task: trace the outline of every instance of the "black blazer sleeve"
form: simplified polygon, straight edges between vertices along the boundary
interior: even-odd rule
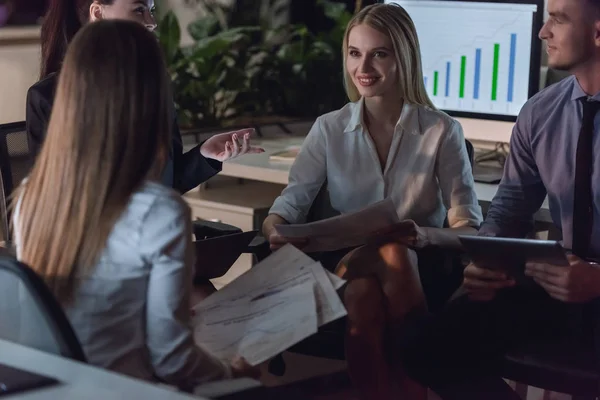
[[[50,76],[40,81],[29,88],[26,100],[26,128],[31,156],[35,158],[41,149],[45,137],[53,103],[56,83],[56,74],[51,74]]]
[[[174,179],[173,183],[174,189],[179,191],[180,193],[184,193],[196,187],[221,171],[222,167],[222,163],[212,159],[205,158],[200,152],[200,145],[196,146],[186,153],[183,153],[182,139],[176,119],[172,131],[173,160],[174,168]]]
[[[201,154],[198,146],[183,154],[182,138],[175,118],[173,125],[172,136],[173,188],[182,194],[196,187],[221,171],[222,163],[217,161],[204,158]],[[36,157],[39,152],[44,141],[54,99],[58,75],[51,74],[28,89],[26,111],[26,128],[32,156]]]

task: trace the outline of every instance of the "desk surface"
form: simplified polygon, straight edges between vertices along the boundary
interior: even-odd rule
[[[304,137],[294,136],[281,138],[262,140],[254,140],[253,144],[264,148],[266,152],[258,154],[245,155],[223,163],[223,167],[220,175],[272,183],[287,185],[289,172],[291,166],[291,162],[285,162],[273,161],[269,159],[270,155],[276,152],[283,150],[292,146],[298,146],[302,144]],[[487,184],[475,182],[475,190],[479,201],[485,205],[491,202],[497,191],[498,184]],[[543,222],[551,222],[547,198],[536,215],[536,220]]]
[[[198,400],[207,399],[197,396],[193,397],[173,390],[81,363],[6,341],[0,339],[0,362],[7,365],[54,378],[60,381],[60,384],[7,396],[6,399],[35,400],[48,400],[53,399],[122,400],[142,399],[149,400],[175,400],[194,399]]]

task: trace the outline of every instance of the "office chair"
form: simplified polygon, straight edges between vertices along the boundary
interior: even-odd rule
[[[27,346],[82,362],[87,362],[81,346],[69,322],[60,305],[41,278],[34,271],[11,255],[5,250],[1,250],[0,258],[0,338]]]
[[[11,236],[9,230],[11,214],[8,206],[13,189],[27,176],[33,164],[33,160],[31,156],[28,144],[25,122],[13,122],[15,123],[0,124],[0,179],[2,186],[0,193],[0,218],[2,222],[2,238],[8,247],[11,243]]]
[[[517,382],[516,391],[524,400],[526,396],[527,386],[532,386],[551,391],[570,394],[573,400],[593,400],[600,397],[600,373],[596,359],[597,355],[593,349],[583,343],[562,342],[557,340],[529,344],[525,347],[510,352],[503,357],[500,366],[501,373],[504,378]]]

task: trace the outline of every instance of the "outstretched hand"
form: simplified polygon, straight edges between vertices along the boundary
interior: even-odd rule
[[[223,162],[234,158],[244,154],[255,154],[264,152],[263,148],[252,146],[250,144],[250,137],[255,131],[253,128],[246,129],[218,134],[213,136],[204,142],[200,148],[201,154],[206,158],[208,158]]]

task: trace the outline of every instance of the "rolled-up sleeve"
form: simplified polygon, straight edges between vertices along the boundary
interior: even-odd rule
[[[269,212],[271,214],[277,214],[290,223],[301,223],[305,221],[308,212],[313,202],[326,179],[327,174],[326,157],[326,139],[322,127],[321,118],[318,118],[312,127],[303,144],[301,149],[294,162],[290,170],[288,184],[279,197],[275,201]]]
[[[146,327],[147,345],[155,374],[168,383],[184,388],[191,388],[201,383],[230,377],[230,370],[227,365],[202,349],[195,344],[191,325],[190,304],[194,255],[191,241],[192,233],[190,209],[175,199],[156,200],[152,206],[143,227],[142,250],[147,262],[151,265],[151,270],[147,296]]]
[[[453,119],[441,141],[438,155],[437,174],[443,201],[448,211],[448,223],[451,228],[469,226],[479,228],[483,220],[482,213],[474,188],[474,182],[471,165],[466,148],[464,136],[461,125]]]

